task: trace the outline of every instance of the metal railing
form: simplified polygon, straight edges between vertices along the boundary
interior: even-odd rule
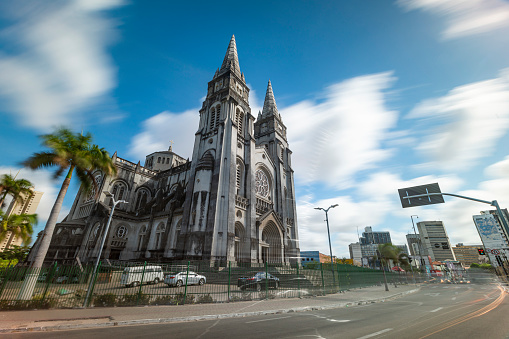
[[[373,269],[335,263],[333,271],[329,264],[319,264],[309,267],[270,264],[234,265],[229,264],[225,267],[211,266],[210,261],[203,262],[141,263],[112,263],[103,261],[98,266],[95,280],[91,284],[93,266],[62,266],[56,265],[34,270],[24,267],[13,267],[0,269],[0,309],[5,310],[15,309],[131,306],[140,305],[177,305],[199,303],[229,302],[281,298],[309,297],[329,294],[351,289],[383,284],[383,271]],[[424,276],[403,272],[399,273],[387,272],[388,280],[395,284],[415,283],[424,280]],[[21,300],[17,297],[22,294],[23,280],[34,273],[38,276],[31,300]],[[89,285],[92,291],[86,305],[84,303]],[[175,277],[170,285],[166,284],[164,278],[168,276]]]

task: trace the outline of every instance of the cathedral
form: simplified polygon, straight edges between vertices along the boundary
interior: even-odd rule
[[[120,157],[115,153],[112,158],[118,170],[116,176],[105,176],[97,170],[94,175],[100,194],[79,191],[69,213],[61,223],[57,224],[46,259],[47,262],[69,262],[74,261],[89,262],[96,259],[112,205],[112,199],[128,201],[116,206],[103,248],[101,258],[119,261],[207,260],[216,265],[273,263],[286,264],[296,262],[299,255],[299,248],[293,172],[286,128],[278,111],[270,80],[268,84],[262,112],[258,113],[256,121],[249,104],[249,92],[244,75],[240,70],[234,35],[230,41],[223,62],[207,86],[207,95],[199,112],[200,117],[191,161],[173,153],[171,145],[167,151],[158,151],[147,155],[143,166]]]

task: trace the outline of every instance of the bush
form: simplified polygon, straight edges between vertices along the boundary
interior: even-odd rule
[[[175,305],[176,303],[174,297],[170,295],[166,295],[168,296],[159,296],[150,302],[151,305]]]
[[[18,310],[39,309],[48,309],[56,307],[58,304],[58,300],[51,298],[42,299],[42,296],[34,296],[33,300],[4,300],[0,301],[0,310]]]
[[[137,294],[139,293],[133,294],[123,294],[125,295],[120,298],[119,296],[118,305],[121,306],[129,306],[144,305],[149,304],[150,300],[150,295],[142,292],[143,293]]]
[[[106,293],[108,294],[99,295],[95,295],[93,301],[93,305],[96,307],[112,307],[116,305],[117,297],[116,295],[111,293]]]
[[[207,295],[200,295],[197,300],[196,303],[213,303],[214,301],[211,295],[209,294],[205,294]]]
[[[184,304],[184,298],[185,300],[185,304],[193,304],[195,299],[194,295],[187,295],[186,299],[184,293],[181,292],[181,293],[176,294],[174,297],[175,304],[178,305]]]

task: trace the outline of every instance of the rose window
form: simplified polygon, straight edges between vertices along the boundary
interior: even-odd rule
[[[122,238],[126,235],[128,230],[126,226],[125,226],[122,225],[117,228],[116,235],[118,238]]]

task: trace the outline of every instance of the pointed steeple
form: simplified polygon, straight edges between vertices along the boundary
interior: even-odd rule
[[[262,112],[262,116],[265,117],[272,115],[279,117],[279,115],[271,84],[271,81],[269,80],[267,88]]]
[[[240,68],[238,58],[237,50],[236,46],[235,37],[233,34],[228,47],[228,48],[221,67],[219,73],[221,73],[227,70],[229,70],[234,73],[240,78],[241,76]]]

